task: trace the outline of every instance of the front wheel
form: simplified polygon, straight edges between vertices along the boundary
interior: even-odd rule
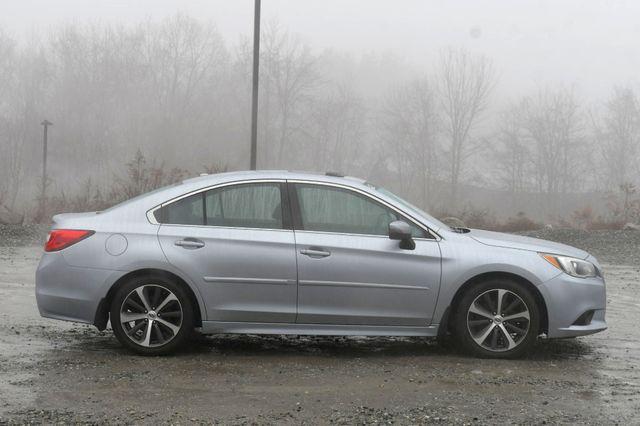
[[[188,296],[182,287],[171,280],[161,276],[147,276],[135,278],[121,286],[117,291],[111,304],[110,315],[111,322],[114,333],[120,343],[132,351],[145,355],[158,355],[170,353],[182,345],[189,336],[193,328],[193,313],[191,304]]]
[[[490,358],[515,358],[523,355],[533,347],[539,333],[539,311],[535,300],[530,291],[519,283],[508,280],[492,280],[473,285],[461,298],[456,308],[454,316],[454,331],[458,342],[464,350],[476,356]]]

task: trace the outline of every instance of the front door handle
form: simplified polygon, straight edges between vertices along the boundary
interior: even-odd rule
[[[196,249],[201,248],[205,246],[205,244],[203,241],[193,238],[184,238],[186,239],[179,240],[174,243],[177,246],[182,247],[186,249]]]
[[[327,257],[331,255],[331,252],[317,248],[311,248],[307,249],[303,249],[299,252],[302,254],[313,258],[320,258]]]

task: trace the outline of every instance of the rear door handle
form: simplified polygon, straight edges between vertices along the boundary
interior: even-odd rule
[[[184,247],[182,248],[189,249],[196,249],[201,248],[205,246],[205,244],[203,241],[193,238],[184,238],[186,239],[179,240],[174,243],[177,246]]]
[[[307,249],[303,249],[299,252],[302,254],[313,258],[320,258],[327,257],[331,255],[331,252],[317,248],[311,248]]]

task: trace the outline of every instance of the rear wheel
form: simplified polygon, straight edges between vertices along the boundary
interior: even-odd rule
[[[121,286],[116,292],[111,305],[110,315],[113,331],[118,340],[127,348],[141,354],[148,355],[158,355],[170,353],[180,347],[191,334],[193,327],[193,310],[188,296],[182,286],[167,278],[160,276],[146,276],[135,278]]]
[[[531,349],[535,343],[539,332],[539,311],[534,297],[527,288],[516,282],[508,280],[497,279],[483,282],[472,287],[463,295],[456,308],[454,319],[454,329],[457,341],[465,351],[477,356],[491,358],[513,358],[521,356]]]

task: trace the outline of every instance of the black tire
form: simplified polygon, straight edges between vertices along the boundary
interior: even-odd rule
[[[187,292],[182,286],[171,279],[160,275],[147,275],[134,278],[124,283],[117,290],[110,305],[110,319],[114,334],[122,345],[133,352],[143,355],[163,355],[172,353],[184,345],[193,332],[194,322],[193,307]],[[143,288],[143,293],[147,298],[147,302],[153,309],[158,307],[150,305],[155,303],[160,304],[155,298],[161,301],[171,293],[176,297],[169,302],[161,310],[172,309],[166,313],[166,317],[162,319],[162,312],[148,311],[143,307],[142,299],[137,294],[138,288]],[[147,318],[121,323],[121,310],[126,314],[148,316],[150,312],[155,320]],[[140,334],[141,329],[144,333],[149,332],[150,339],[146,340]],[[134,298],[125,307],[123,304],[127,298]],[[152,327],[148,326],[148,321],[152,321]],[[133,337],[129,337],[128,330]],[[168,339],[164,343],[162,338]],[[181,310],[180,315],[175,313]]]
[[[535,344],[539,335],[540,317],[539,310],[535,299],[530,290],[520,283],[506,279],[492,279],[480,282],[467,289],[457,304],[452,319],[452,329],[457,342],[462,350],[472,355],[483,358],[518,358],[528,353]],[[504,315],[495,315],[499,297],[506,305],[500,308],[510,308],[511,312],[499,312]],[[506,320],[514,315],[509,314],[521,314],[524,316]],[[486,312],[491,314],[492,318],[485,316]],[[528,312],[528,320],[526,319],[525,308]],[[509,348],[513,343],[517,343],[515,347]],[[488,307],[493,307],[490,313]],[[475,308],[470,308],[473,303]]]

